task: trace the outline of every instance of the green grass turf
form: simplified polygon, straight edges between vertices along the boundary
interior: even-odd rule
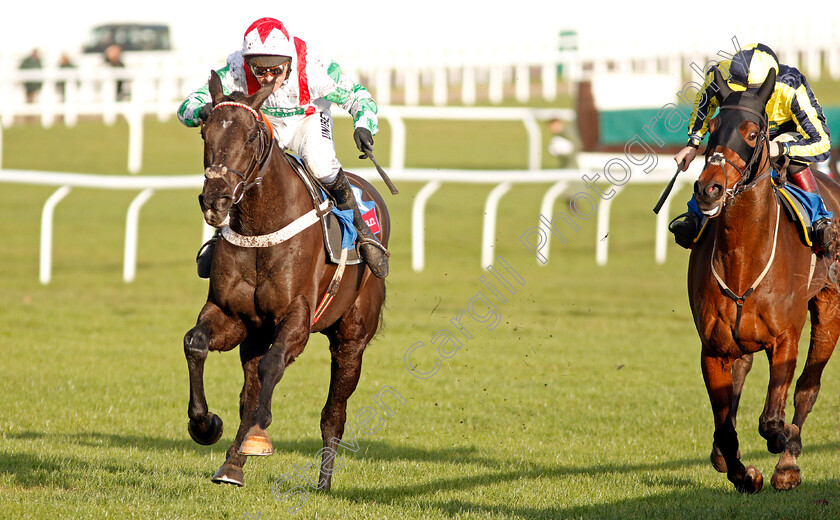
[[[550,262],[541,267],[517,239],[535,223],[545,186],[516,186],[501,201],[496,250],[525,281],[502,305],[482,283],[479,263],[482,204],[492,186],[445,184],[428,202],[426,270],[415,274],[410,267],[410,210],[420,184],[401,183],[399,196],[386,195],[394,225],[385,327],[366,353],[361,380],[348,408],[350,418],[373,401],[380,389],[390,385],[406,399],[375,433],[365,434],[352,422],[359,451],[344,449],[331,494],[311,493],[295,516],[271,494],[274,481],[311,463],[307,476],[313,478],[320,444],[319,418],[328,387],[329,356],[324,339],[314,335],[303,355],[290,367],[274,393],[273,457],[252,459],[245,467],[246,487],[215,486],[208,479],[221,464],[237,425],[241,370],[236,353],[210,355],[205,376],[208,403],[227,423],[220,443],[206,448],[193,443],[186,432],[188,387],[182,340],[206,297],[206,282],[195,278],[193,259],[200,240],[200,216],[193,190],[157,192],[141,213],[137,280],[127,285],[121,279],[125,209],[135,193],[76,189],[57,207],[52,284],[40,286],[37,270],[40,207],[53,188],[4,185],[0,216],[5,228],[0,261],[0,518],[331,518],[480,519],[583,518],[834,518],[840,515],[840,433],[838,364],[832,361],[824,373],[822,393],[803,431],[802,486],[788,493],[773,492],[768,483],[777,457],[768,453],[756,429],[767,383],[767,364],[761,355],[747,381],[739,417],[742,458],[764,472],[766,489],[756,496],[742,496],[707,462],[712,439],[712,417],[699,368],[699,343],[691,321],[685,290],[686,253],[671,244],[665,266],[654,264],[652,207],[660,186],[630,186],[614,202],[608,265],[594,265],[595,220],[583,221],[565,244],[553,241]],[[124,174],[127,129],[86,123],[74,129],[15,127],[4,131],[4,167]],[[447,124],[418,126],[408,160],[409,166],[524,167],[524,131]],[[201,144],[194,130],[148,121],[144,173],[186,174],[201,170]],[[463,320],[472,337],[427,380],[416,379],[404,367],[405,350],[419,341],[427,344],[412,357],[418,369],[428,371],[436,364],[431,341],[479,292],[495,303],[498,321]],[[354,166],[350,129],[337,125],[340,156],[350,170]],[[376,144],[387,158],[387,138]]]

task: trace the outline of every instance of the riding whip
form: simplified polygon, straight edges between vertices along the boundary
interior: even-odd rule
[[[376,168],[379,174],[393,195],[395,195],[399,193],[397,189],[387,174],[380,166],[375,159],[372,153],[368,151],[358,157],[361,159],[368,158],[372,161]]]
[[[667,198],[672,190],[678,175],[682,169],[682,168],[685,163],[685,160],[678,165],[676,172],[666,187],[663,191],[657,203],[653,209],[654,213],[658,214]]]

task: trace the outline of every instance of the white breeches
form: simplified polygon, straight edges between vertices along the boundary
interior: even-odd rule
[[[283,130],[293,130],[286,143],[283,142],[283,133],[287,133],[282,130],[277,133],[279,144],[304,160],[314,175],[322,182],[328,184],[335,180],[341,168],[341,163],[337,160],[332,133],[332,120],[329,112],[321,112],[306,117],[294,128],[287,128]]]

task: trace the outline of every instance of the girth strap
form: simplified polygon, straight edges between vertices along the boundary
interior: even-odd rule
[[[256,247],[268,247],[282,243],[293,237],[320,220],[319,214],[325,211],[329,211],[332,206],[332,201],[326,200],[316,208],[313,209],[279,230],[266,235],[248,236],[239,234],[234,231],[227,225],[221,229],[222,237],[232,244],[241,247],[255,248]]]

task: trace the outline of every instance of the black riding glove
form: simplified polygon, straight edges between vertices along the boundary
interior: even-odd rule
[[[202,106],[198,113],[198,116],[202,123],[208,119],[213,108],[212,103],[207,103]]]
[[[357,147],[363,154],[360,158],[366,158],[373,150],[373,138],[371,133],[367,128],[355,128],[354,135],[354,140]]]

